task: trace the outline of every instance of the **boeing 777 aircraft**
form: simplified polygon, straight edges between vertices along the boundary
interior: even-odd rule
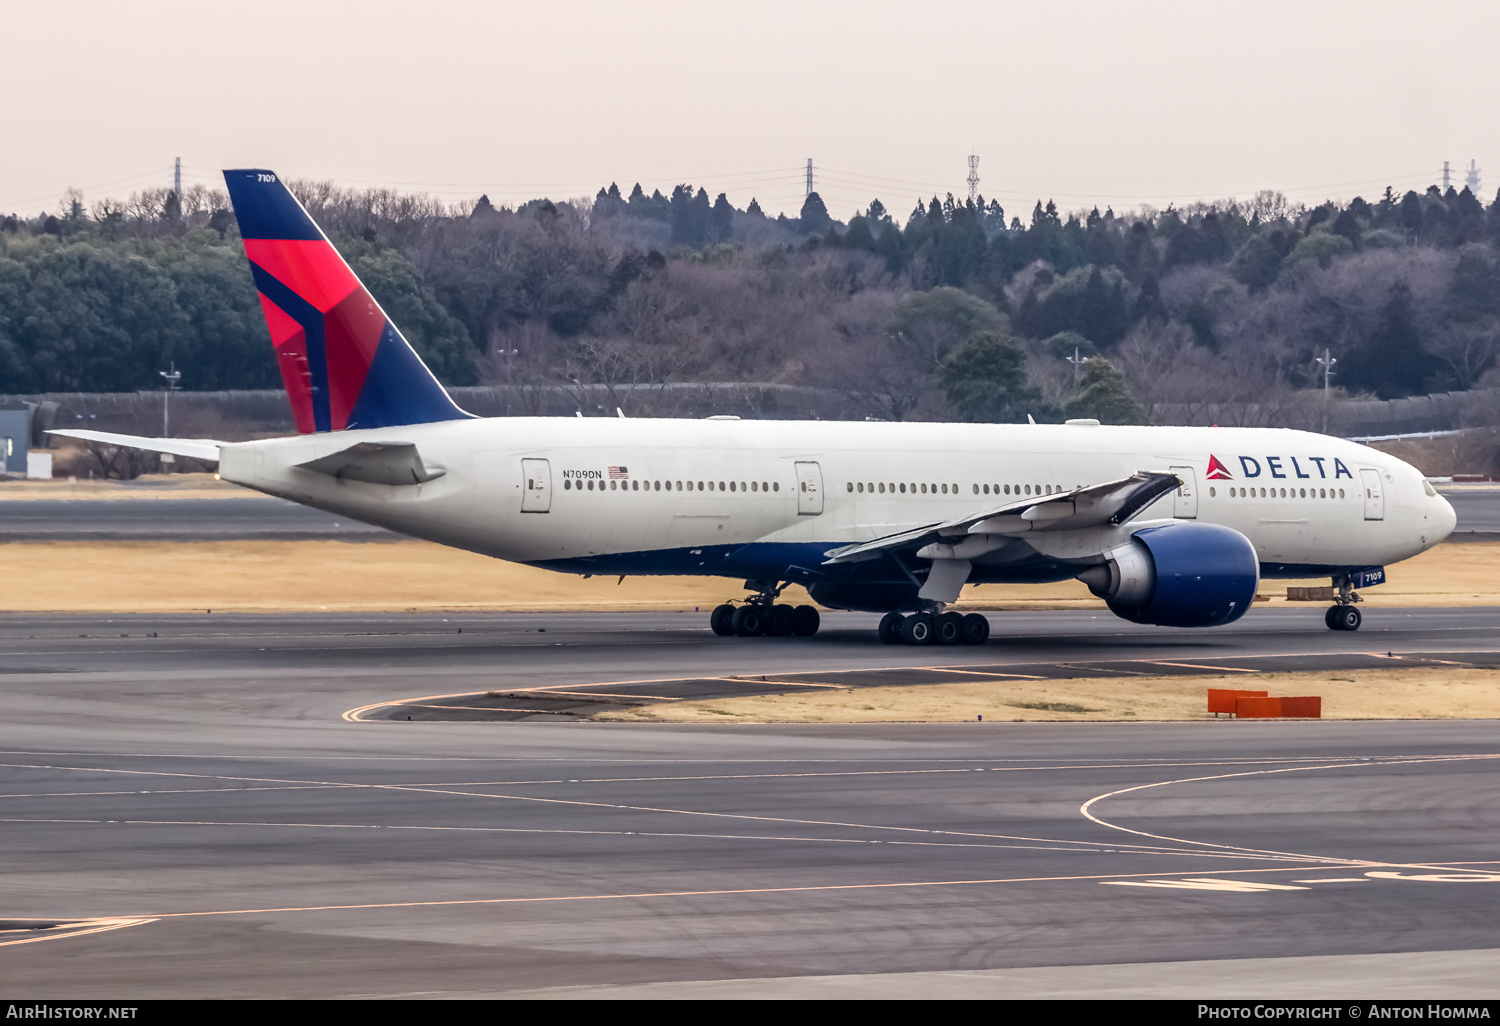
[[[230,170],[226,180],[299,435],[239,443],[70,431],[61,434],[218,461],[222,478],[270,494],[438,543],[561,572],[589,575],[703,575],[744,579],[749,598],[714,609],[711,626],[718,635],[811,635],[819,628],[816,608],[776,602],[786,585],[801,584],[823,606],[884,613],[878,636],[887,643],[981,644],[990,633],[984,616],[950,611],[965,583],[1083,581],[1118,616],[1138,623],[1185,627],[1226,625],[1248,612],[1261,578],[1331,577],[1335,595],[1324,622],[1337,631],[1360,627],[1357,589],[1384,582],[1384,567],[1441,543],[1455,525],[1454,511],[1413,466],[1370,448],[1336,438],[1282,429],[1099,426],[1096,421],[1023,425],[564,418],[477,418],[459,409],[278,176],[267,170]]]

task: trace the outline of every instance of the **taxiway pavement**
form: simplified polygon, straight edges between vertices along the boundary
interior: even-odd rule
[[[934,651],[872,644],[873,617],[834,615],[816,639],[717,639],[698,617],[670,614],[35,616],[0,616],[0,989],[5,997],[260,997],[846,993],[856,975],[883,996],[1026,996],[1066,991],[1072,996],[1211,996],[1496,997],[1492,952],[1500,946],[1500,736],[1493,721],[815,726],[617,725],[576,722],[346,722],[341,713],[364,703],[512,684],[931,665]],[[1470,659],[1500,652],[1500,617],[1489,609],[1371,610],[1357,635],[1328,633],[1317,610],[1270,609],[1223,630],[1187,633],[1145,628],[1086,612],[998,614],[989,646],[944,650],[956,662],[1249,659],[1363,658],[1370,652]]]

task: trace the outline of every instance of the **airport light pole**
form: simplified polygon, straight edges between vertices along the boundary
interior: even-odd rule
[[[170,365],[170,371],[162,371],[158,373],[167,381],[167,388],[164,392],[162,437],[169,437],[169,402],[171,393],[179,389],[178,383],[182,374],[175,369],[175,360]]]
[[[1328,421],[1329,400],[1330,396],[1329,388],[1333,365],[1338,362],[1336,358],[1331,358],[1329,349],[1325,347],[1325,353],[1323,357],[1317,358],[1315,362],[1321,366],[1324,374],[1323,395],[1322,433],[1327,433]]]
[[[1075,352],[1072,357],[1065,357],[1066,361],[1073,365],[1074,389],[1077,390],[1079,383],[1079,379],[1082,365],[1088,361],[1084,358],[1081,358],[1079,348],[1075,346]]]

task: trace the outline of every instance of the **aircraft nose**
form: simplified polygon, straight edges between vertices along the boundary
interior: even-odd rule
[[[1456,512],[1451,504],[1445,497],[1438,495],[1434,501],[1437,508],[1433,516],[1436,532],[1435,541],[1440,541],[1449,536],[1456,526]]]

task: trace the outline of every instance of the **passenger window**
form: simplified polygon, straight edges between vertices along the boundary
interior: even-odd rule
[[[886,490],[886,486],[883,482],[878,485],[878,491],[883,494]]]
[[[729,490],[733,493],[736,489],[736,483],[732,481],[729,484]]]
[[[779,492],[779,482],[775,482],[777,483],[773,483],[772,488],[773,491]]]

